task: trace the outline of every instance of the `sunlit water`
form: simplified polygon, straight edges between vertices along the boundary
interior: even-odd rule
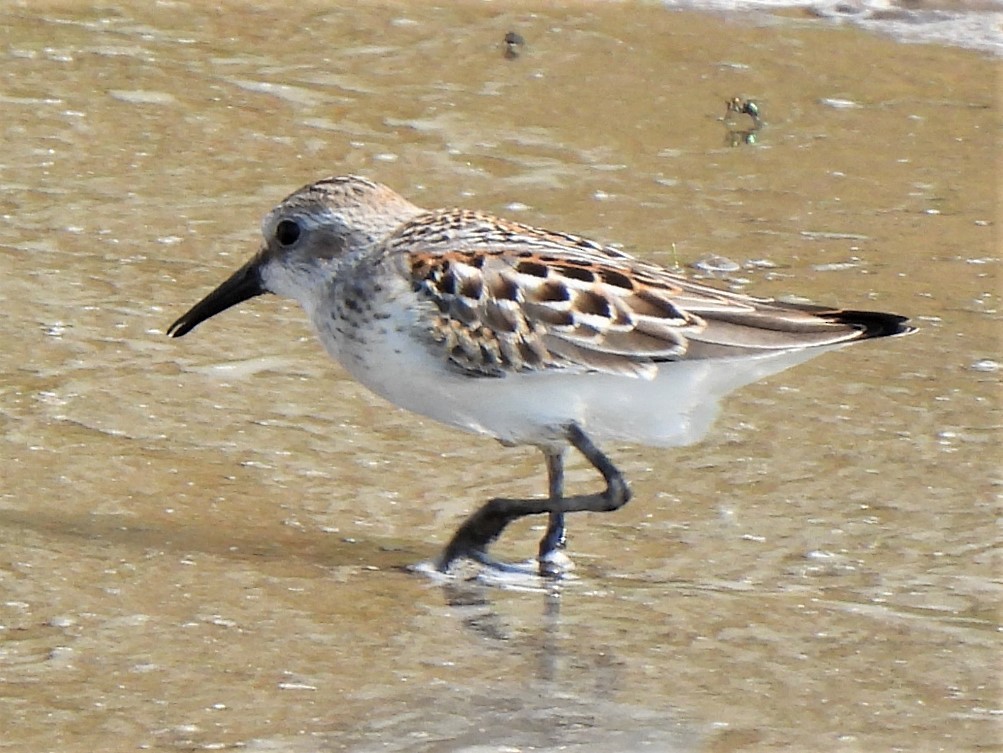
[[[203,749],[400,751],[631,750],[980,750],[999,742],[997,510],[1000,483],[999,258],[996,225],[992,61],[977,51],[897,43],[800,17],[763,23],[629,5],[449,6],[289,4],[214,10],[178,3],[112,7],[49,3],[2,10],[0,192],[4,371],[0,383],[0,740],[11,750]],[[261,298],[211,320],[180,342],[165,338],[165,327],[255,250],[259,218],[291,189],[328,173],[363,172],[423,205],[466,205],[613,242],[660,263],[728,272],[722,283],[753,292],[912,315],[921,333],[829,354],[732,396],[706,441],[687,450],[605,447],[634,484],[635,499],[618,514],[571,519],[574,578],[555,586],[440,583],[405,570],[433,556],[465,513],[490,496],[542,494],[545,474],[539,454],[469,437],[388,408],[327,361],[294,305]],[[507,532],[498,553],[517,559],[531,554],[541,531],[525,524]],[[724,122],[726,100],[752,98],[767,125],[753,133],[747,115]],[[588,489],[595,474],[576,461],[568,483]],[[506,58],[503,35],[514,29],[526,42]]]

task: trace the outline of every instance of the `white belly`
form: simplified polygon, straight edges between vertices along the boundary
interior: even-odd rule
[[[514,374],[502,377],[471,377],[455,371],[426,348],[388,323],[384,332],[368,336],[365,345],[319,330],[320,338],[330,353],[361,383],[394,404],[459,429],[489,435],[507,443],[545,445],[563,443],[563,428],[573,421],[596,441],[619,441],[657,446],[679,446],[694,443],[705,437],[725,395],[741,387],[801,363],[835,347],[812,348],[753,357],[668,362],[661,365],[654,379],[555,370]]]

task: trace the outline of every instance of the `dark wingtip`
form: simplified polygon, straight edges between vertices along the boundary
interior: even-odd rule
[[[862,330],[859,340],[903,335],[914,333],[918,329],[908,324],[908,318],[900,315],[881,312],[850,310],[834,311],[828,318],[832,321],[852,326]]]

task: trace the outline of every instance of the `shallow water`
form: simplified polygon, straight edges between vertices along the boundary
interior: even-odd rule
[[[0,383],[0,737],[8,750],[201,749],[398,751],[629,750],[989,750],[1000,743],[997,497],[1000,487],[999,254],[994,177],[993,61],[967,50],[897,44],[853,30],[782,18],[765,25],[639,6],[364,5],[345,11],[315,3],[213,11],[180,2],[89,10],[67,3],[4,9],[0,36],[4,148],[0,161],[5,366]],[[465,513],[490,496],[542,493],[545,479],[539,454],[468,437],[389,408],[326,360],[293,304],[261,298],[214,319],[180,342],[164,337],[166,326],[256,249],[259,217],[291,189],[328,173],[364,172],[426,206],[463,204],[617,243],[665,265],[721,256],[742,265],[726,282],[757,293],[911,314],[922,333],[830,354],[733,396],[706,442],[688,449],[606,448],[632,481],[636,498],[620,513],[571,520],[575,579],[547,589],[436,583],[402,569],[432,556]],[[766,123],[753,145],[731,146],[723,103],[733,96],[754,98]],[[498,551],[514,558],[532,553],[539,532],[524,524],[507,533]],[[512,28],[527,39],[517,58],[506,59],[501,39]],[[593,473],[576,463],[568,481],[593,485]]]

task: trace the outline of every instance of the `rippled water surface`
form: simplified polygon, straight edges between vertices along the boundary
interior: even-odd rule
[[[999,252],[994,166],[993,61],[973,51],[894,42],[805,20],[776,19],[766,24],[624,4],[355,5],[333,10],[330,3],[164,4],[27,3],[0,9],[0,192],[4,369],[0,378],[0,747],[12,750],[560,751],[985,750],[1000,745],[998,499],[1000,485]],[[165,337],[166,326],[256,249],[260,216],[292,189],[329,173],[368,174],[424,205],[467,205],[614,242],[657,262],[732,270],[722,283],[765,295],[800,295],[823,303],[909,313],[922,332],[833,353],[734,395],[707,441],[687,449],[606,448],[632,481],[636,497],[622,512],[570,521],[576,578],[544,589],[433,582],[403,569],[433,556],[463,515],[489,496],[542,494],[545,474],[538,453],[459,434],[392,409],[353,383],[322,354],[295,305],[263,297],[224,314],[181,341]],[[728,98],[753,98],[767,126],[750,135],[747,115],[722,123]],[[513,558],[530,554],[540,533],[524,524],[507,534],[498,551]],[[513,29],[526,40],[510,60],[501,41]],[[572,486],[596,481],[579,462],[568,470]]]

